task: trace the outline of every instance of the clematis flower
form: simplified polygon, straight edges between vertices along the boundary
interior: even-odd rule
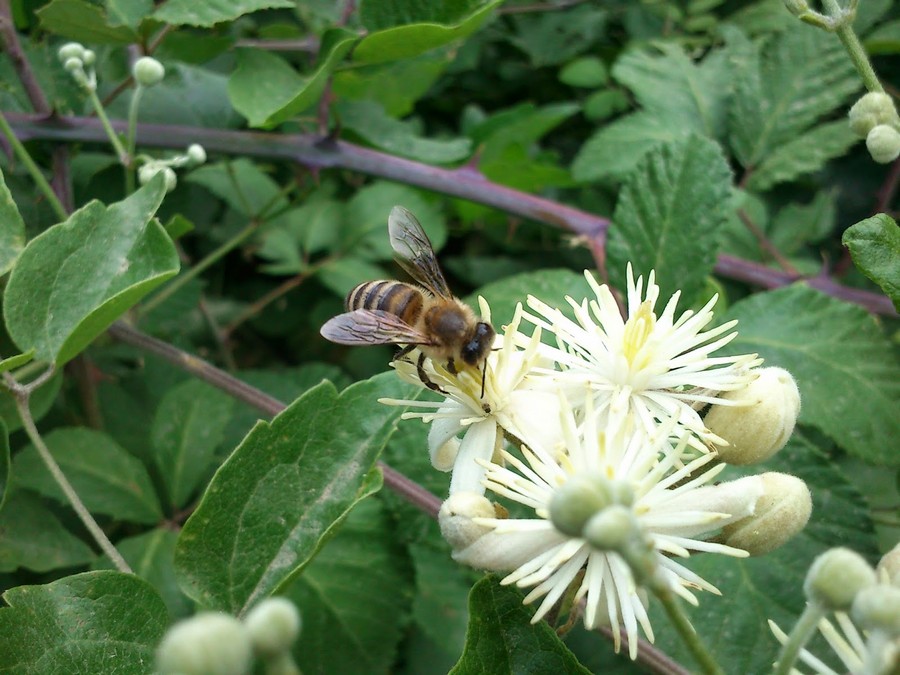
[[[503,450],[503,463],[480,460],[486,469],[484,484],[489,491],[524,506],[528,517],[500,517],[486,497],[464,494],[450,495],[439,516],[444,537],[451,543],[455,560],[479,569],[510,572],[501,582],[531,589],[525,599],[526,604],[543,597],[532,621],[540,621],[571,586],[575,589],[575,601],[584,600],[584,623],[588,629],[608,623],[619,649],[619,629],[624,628],[631,658],[637,658],[638,626],[652,642],[653,633],[642,596],[647,589],[626,559],[614,550],[602,550],[590,542],[581,527],[571,527],[571,514],[590,516],[595,506],[608,503],[620,510],[625,507],[647,545],[654,581],[695,605],[697,601],[690,588],[719,594],[717,588],[675,560],[695,550],[744,558],[747,552],[704,539],[725,525],[750,515],[764,489],[756,476],[714,486],[709,485],[725,466],[702,470],[715,454],[703,453],[685,466],[681,463],[687,438],[672,444],[671,433],[678,420],[669,418],[651,442],[632,414],[624,417],[618,429],[599,427],[589,397],[583,425],[561,396],[561,441],[551,447],[526,435],[520,456]],[[593,484],[603,487],[593,495],[584,487]],[[610,502],[609,495],[619,495]]]
[[[705,427],[697,411],[707,404],[732,405],[740,404],[723,399],[719,394],[741,388],[755,378],[753,368],[763,362],[754,354],[715,357],[713,353],[736,337],[735,320],[704,330],[713,319],[714,296],[699,312],[685,311],[676,320],[675,313],[680,291],[674,294],[658,316],[656,306],[660,290],[656,284],[654,272],[649,274],[645,293],[642,276],[635,283],[630,263],[627,269],[627,319],[623,320],[613,295],[606,285],[599,285],[588,271],[584,274],[596,296],[595,300],[584,300],[580,303],[567,297],[577,319],[573,322],[559,310],[533,297],[528,297],[528,305],[536,314],[526,314],[525,318],[556,337],[558,347],[544,346],[541,352],[558,364],[558,370],[548,370],[543,373],[559,384],[566,384],[571,401],[589,396],[601,423],[617,427],[626,416],[636,419],[650,437],[663,420],[674,417],[680,429],[688,430],[704,441],[721,445],[725,442]],[[703,444],[691,443],[702,451]]]
[[[525,436],[541,438],[549,442],[557,436],[559,401],[555,391],[548,390],[546,380],[534,376],[535,368],[553,365],[538,352],[542,330],[536,329],[530,337],[518,332],[524,311],[519,304],[510,324],[495,338],[494,349],[485,360],[486,372],[468,367],[453,375],[441,364],[428,359],[423,364],[428,379],[442,389],[444,398],[439,401],[380,399],[383,404],[407,406],[417,410],[404,413],[402,419],[419,419],[432,425],[427,439],[432,465],[440,471],[452,471],[450,494],[462,491],[483,493],[484,466],[476,460],[490,460],[502,447],[505,433],[519,439]],[[425,388],[413,361],[400,360],[391,363],[401,378]],[[485,321],[490,321],[490,309],[486,301],[480,297],[480,312]]]

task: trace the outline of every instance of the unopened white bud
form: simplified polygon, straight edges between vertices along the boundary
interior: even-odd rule
[[[221,613],[202,613],[174,625],[166,634],[157,650],[156,663],[159,675],[244,675],[250,671],[252,652],[250,638],[243,624],[232,616]]]
[[[900,542],[895,547],[884,555],[880,560],[876,568],[879,578],[900,587]]]
[[[167,192],[171,192],[176,187],[177,183],[177,177],[174,170],[170,167],[164,167],[162,170],[164,178],[166,190]]]
[[[254,651],[262,657],[269,658],[290,650],[301,629],[301,618],[299,612],[293,603],[284,598],[274,597],[265,600],[260,603],[249,612],[244,619],[244,623],[250,636]]]
[[[752,556],[763,555],[781,546],[803,529],[808,521],[812,510],[812,504],[810,492],[804,481],[794,476],[769,471],[757,477],[762,481],[763,494],[756,500],[754,514],[722,527],[723,540],[726,544],[746,551]]]
[[[493,504],[483,495],[471,492],[458,492],[451,495],[442,505],[439,511],[438,518],[442,535],[454,551],[463,550],[490,531],[490,527],[473,522],[473,518],[496,518],[496,512]]]
[[[85,49],[80,43],[74,42],[69,42],[60,47],[57,53],[59,60],[64,63],[71,58],[75,58],[83,61]]]
[[[159,83],[165,77],[165,68],[159,61],[151,57],[146,56],[138,59],[134,64],[132,71],[133,76],[139,84],[146,87],[150,87]]]
[[[881,92],[869,92],[860,98],[851,108],[848,114],[849,122],[852,131],[861,138],[866,138],[871,130],[878,125],[888,124],[898,121],[898,114],[890,96]]]
[[[143,185],[149,182],[161,169],[160,165],[152,164],[143,164],[138,170],[138,179],[140,184]]]
[[[875,573],[862,556],[850,549],[840,547],[830,549],[816,558],[810,567],[804,583],[804,591],[808,599],[818,603],[825,608],[832,611],[845,611],[849,610],[857,594],[863,589],[874,585],[876,581]]]
[[[878,584],[860,590],[853,599],[851,611],[852,618],[863,628],[867,630],[877,630],[885,632],[892,639],[900,637],[900,588],[885,584]]]
[[[64,69],[70,73],[74,74],[77,72],[83,72],[83,63],[81,59],[74,57],[69,57],[64,63]]]
[[[892,126],[883,124],[873,127],[866,137],[866,146],[872,158],[875,162],[885,164],[894,161],[900,154],[900,133]]]
[[[82,60],[85,66],[92,66],[96,61],[96,55],[94,51],[87,49],[85,49],[82,56]]]
[[[800,395],[794,379],[789,372],[780,368],[773,367],[759,369],[758,377],[741,389],[723,393],[722,398],[738,405],[715,404],[704,419],[704,424],[715,434],[727,441],[730,445],[716,448],[722,462],[737,465],[753,464],[763,461],[782,449],[793,432],[800,409]]]
[[[198,144],[191,144],[187,149],[187,155],[191,163],[198,165],[206,162],[207,156],[204,148]]]

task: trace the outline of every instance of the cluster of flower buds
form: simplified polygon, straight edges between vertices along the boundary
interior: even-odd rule
[[[59,59],[65,69],[81,87],[88,91],[95,91],[97,84],[96,73],[94,67],[96,60],[95,52],[76,42],[69,42],[60,47],[57,53]]]
[[[852,131],[861,138],[865,138],[868,151],[875,162],[882,163],[890,163],[900,156],[900,117],[890,96],[882,92],[869,92],[860,98],[849,111],[849,122]]]
[[[198,144],[191,144],[184,153],[168,158],[155,158],[142,154],[138,158],[142,163],[138,171],[138,179],[141,185],[146,184],[159,173],[163,173],[167,192],[173,191],[177,184],[177,178],[174,168],[193,167],[204,163],[207,157],[204,148]]]
[[[291,648],[301,630],[301,617],[294,604],[283,598],[269,598],[258,604],[241,621],[228,614],[217,612],[203,612],[176,624],[167,632],[157,650],[156,661],[158,675],[244,675],[251,671],[254,657],[263,663],[266,673],[273,675],[300,675],[291,653]]]
[[[859,0],[850,0],[847,6],[838,8],[830,16],[812,9],[806,0],[783,0],[785,7],[794,15],[804,22],[831,32],[835,31],[842,26],[851,23],[855,18]]]

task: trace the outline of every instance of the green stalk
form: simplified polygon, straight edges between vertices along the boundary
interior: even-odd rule
[[[88,91],[90,100],[105,131],[113,147],[119,158],[120,163],[127,168],[130,166],[131,162],[130,156],[112,126],[100,100],[97,95],[95,90],[89,88]]]
[[[867,89],[872,92],[884,93],[884,89],[871,65],[865,50],[852,26],[852,21],[850,17],[842,18],[842,9],[836,0],[823,0],[823,5],[831,17],[837,24],[836,32],[860,75]]]
[[[51,207],[61,222],[69,218],[66,210],[39,168],[33,160],[25,147],[18,139],[2,113],[0,113],[0,128],[12,146],[16,155],[23,163],[40,190],[46,197]]]
[[[661,602],[671,623],[675,628],[684,643],[688,648],[701,668],[702,672],[708,675],[724,675],[724,671],[719,666],[707,650],[689,621],[681,605],[671,590],[659,584],[652,584],[651,587],[657,597]]]
[[[819,621],[823,614],[821,607],[813,603],[808,603],[803,613],[794,626],[787,640],[782,646],[773,675],[789,675],[802,649],[815,631]]]
[[[144,88],[139,82],[135,88],[129,106],[127,134],[126,135],[126,149],[129,163],[126,167],[125,184],[126,182],[126,194],[130,194],[134,191],[135,185],[135,170],[133,158],[135,154],[136,140],[136,132],[139,104]]]

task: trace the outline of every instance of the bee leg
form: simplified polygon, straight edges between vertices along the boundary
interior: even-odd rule
[[[452,357],[448,359],[447,365],[447,369],[451,374],[456,375],[458,372],[453,358]]]
[[[416,345],[406,345],[397,351],[396,356],[395,354],[394,360],[397,361],[404,358],[416,348]]]
[[[425,353],[420,353],[417,363],[417,373],[420,379],[425,386],[432,390],[442,394],[447,395],[447,392],[438,385],[430,380],[424,368]]]

